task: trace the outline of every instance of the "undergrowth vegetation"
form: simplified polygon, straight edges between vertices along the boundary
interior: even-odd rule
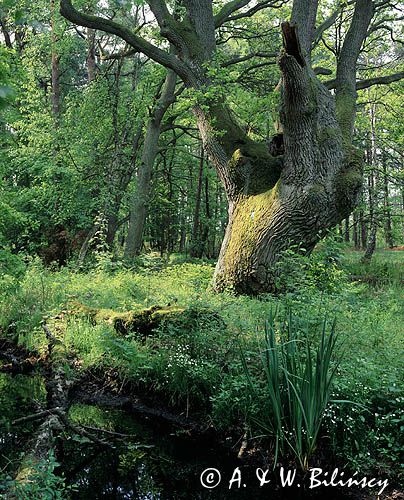
[[[400,256],[386,253],[377,256],[374,263],[367,267],[359,264],[354,254],[326,244],[311,259],[291,253],[285,254],[282,264],[283,293],[276,297],[269,295],[256,298],[212,293],[210,286],[213,268],[211,263],[188,262],[178,255],[165,262],[155,256],[139,259],[131,269],[118,265],[105,253],[91,269],[78,271],[68,267],[58,270],[47,269],[37,260],[19,263],[18,274],[11,274],[7,265],[2,267],[0,279],[0,330],[3,337],[8,336],[29,349],[42,352],[46,349],[46,339],[41,324],[44,319],[64,343],[81,361],[82,370],[105,371],[112,370],[135,391],[161,400],[185,414],[209,421],[218,431],[243,432],[247,426],[251,438],[260,437],[268,441],[274,455],[291,456],[305,468],[319,450],[331,454],[343,465],[366,472],[378,470],[397,480],[400,470],[400,433],[404,403],[400,361],[403,335],[403,303],[400,288]],[[172,321],[163,321],[150,335],[140,336],[135,330],[122,336],[108,321],[95,323],[88,318],[71,314],[72,305],[77,303],[89,307],[124,312],[148,307],[174,305],[184,309],[186,313]]]

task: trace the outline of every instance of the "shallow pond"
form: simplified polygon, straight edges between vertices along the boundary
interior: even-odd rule
[[[274,485],[275,477],[270,474],[271,482],[260,488],[255,466],[242,464],[233,453],[208,439],[196,441],[183,434],[173,433],[150,420],[141,419],[122,411],[87,405],[76,404],[71,407],[69,415],[72,421],[91,428],[100,428],[106,430],[96,435],[115,443],[115,449],[103,449],[84,438],[65,435],[58,442],[58,461],[62,464],[58,471],[65,476],[67,484],[74,485],[71,499],[159,499],[163,500],[188,499],[275,499],[324,498],[324,492],[294,487],[279,488]],[[29,422],[23,426],[12,426],[10,421],[34,412],[45,396],[42,380],[38,377],[19,376],[11,377],[0,373],[0,472],[12,474],[18,465],[20,455],[35,425]],[[200,475],[207,468],[217,469],[221,474],[221,484],[211,489],[202,487]],[[327,500],[343,498],[342,493],[329,488],[326,493]],[[213,471],[213,476],[204,475],[204,480],[217,482],[217,472]],[[241,482],[237,473],[233,477],[234,470],[240,466]],[[112,439],[112,433],[125,434],[118,439]],[[232,477],[235,479],[229,491],[229,483]]]

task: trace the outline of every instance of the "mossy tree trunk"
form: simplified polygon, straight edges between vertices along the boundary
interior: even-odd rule
[[[231,289],[239,293],[257,293],[274,290],[277,264],[283,250],[294,247],[310,252],[326,230],[347,218],[355,206],[362,182],[362,153],[352,147],[353,128],[355,116],[356,90],[375,84],[374,79],[356,82],[356,66],[362,45],[367,36],[376,7],[371,0],[357,0],[348,30],[337,59],[336,78],[326,86],[317,79],[311,63],[311,51],[314,43],[336,19],[332,16],[316,28],[318,0],[294,0],[291,23],[283,23],[284,49],[278,61],[282,76],[282,103],[280,117],[284,137],[277,135],[276,148],[254,141],[237,121],[225,100],[220,84],[216,85],[209,68],[215,67],[215,31],[228,22],[248,16],[261,9],[275,7],[267,2],[259,2],[253,7],[245,0],[233,0],[226,3],[214,14],[212,0],[183,0],[181,9],[172,13],[164,0],[151,0],[147,2],[160,28],[160,33],[175,50],[167,51],[153,45],[130,29],[107,19],[78,12],[68,0],[61,0],[62,15],[73,22],[117,35],[138,51],[175,72],[187,87],[194,89],[195,105],[193,109],[206,154],[216,169],[227,196],[229,208],[229,220],[216,269],[214,280],[216,290]],[[403,77],[399,74],[377,79],[377,83],[387,83]]]
[[[166,76],[159,86],[158,92],[156,97],[157,102],[151,114],[146,130],[141,161],[136,178],[136,188],[130,203],[130,214],[128,232],[125,247],[125,258],[130,259],[139,254],[143,245],[143,236],[148,210],[152,172],[155,160],[158,153],[158,144],[161,131],[163,117],[168,109],[175,99],[176,74],[172,71],[168,71]]]
[[[362,153],[352,148],[353,121],[355,113],[356,81],[356,61],[373,13],[371,2],[359,1],[356,6],[352,25],[345,39],[344,50],[351,61],[343,61],[346,67],[337,72],[336,99],[315,76],[310,63],[310,48],[314,29],[316,2],[295,2],[292,17],[292,24],[283,23],[284,51],[279,60],[279,64],[282,74],[282,97],[281,120],[283,130],[284,152],[281,171],[276,184],[272,186],[261,181],[260,189],[238,195],[230,204],[229,223],[215,273],[216,289],[231,288],[238,292],[252,294],[274,290],[276,286],[277,264],[284,250],[295,248],[305,253],[310,253],[325,231],[340,222],[350,214],[356,204],[362,183]],[[352,37],[352,30],[356,30],[356,36]]]

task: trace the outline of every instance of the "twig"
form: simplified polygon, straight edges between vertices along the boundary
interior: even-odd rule
[[[66,415],[63,411],[59,409],[53,411],[60,419],[65,426],[66,427],[71,429],[75,433],[92,441],[100,446],[109,447],[114,449],[115,447],[111,444],[94,436],[81,427],[79,427],[69,421]]]
[[[61,410],[61,408],[60,407],[56,407],[56,408],[44,410],[37,413],[26,416],[12,421],[12,425],[16,425],[27,422],[37,420],[50,415],[54,413],[56,409],[57,410]]]

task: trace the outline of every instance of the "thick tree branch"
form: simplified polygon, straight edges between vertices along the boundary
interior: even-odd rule
[[[247,17],[251,17],[260,11],[266,8],[279,8],[283,6],[288,0],[278,0],[280,1],[272,0],[267,1],[263,1],[258,3],[253,7],[245,12],[241,12],[232,16],[229,16],[226,20],[226,22],[231,21],[242,19]]]
[[[326,19],[317,27],[314,33],[312,45],[312,47],[315,47],[321,39],[324,32],[332,26],[336,20],[341,11],[341,7],[337,9]]]
[[[174,20],[170,13],[164,0],[148,0],[148,4],[154,15],[160,27],[164,29],[169,22]]]
[[[370,23],[374,14],[374,5],[372,0],[357,0],[351,24],[346,35],[337,63],[336,86],[336,106],[337,118],[340,125],[346,151],[349,151],[351,147],[356,109],[356,78],[357,62],[362,45],[366,38]]]
[[[148,0],[148,4],[157,21],[160,28],[160,34],[164,37],[176,48],[178,53],[184,53],[186,50],[186,44],[181,34],[185,33],[183,23],[176,19],[176,17],[170,13],[165,0]]]
[[[316,67],[312,69],[314,70],[315,75],[331,75],[333,71],[327,68],[321,67]]]
[[[232,13],[247,5],[252,0],[233,0],[224,5],[220,11],[214,16],[215,25],[216,29],[226,22]]]
[[[60,11],[62,16],[73,23],[90,28],[99,30],[116,35],[124,40],[137,51],[141,52],[156,62],[175,71],[181,78],[186,78],[186,69],[184,64],[175,56],[155,46],[141,37],[135,34],[129,29],[113,21],[100,17],[80,12],[73,7],[71,0],[60,0]]]
[[[404,78],[404,72],[400,72],[394,74],[371,78],[359,81],[356,84],[356,90],[363,89],[373,86],[373,85],[388,84],[398,81]]]
[[[329,29],[334,23],[344,7],[351,5],[356,2],[354,0],[348,0],[350,1],[345,1],[340,4],[337,9],[316,28],[314,32],[313,39],[313,48],[319,43],[325,31]]]
[[[361,90],[376,85],[390,84],[399,80],[404,79],[404,72],[400,72],[392,74],[379,77],[375,77],[367,79],[356,81],[356,90]],[[337,83],[336,79],[325,82],[325,86],[329,89],[335,89]]]

